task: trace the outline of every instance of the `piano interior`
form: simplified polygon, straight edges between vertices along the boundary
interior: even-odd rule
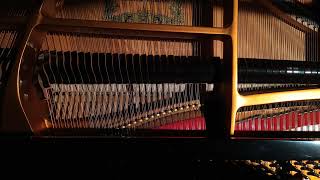
[[[319,31],[320,15],[320,3],[315,0],[122,0],[29,0],[23,1],[12,0],[4,1],[0,11],[0,95],[1,121],[0,132],[4,134],[27,133],[46,142],[46,138],[77,138],[86,137],[113,138],[166,139],[175,138],[206,139],[209,143],[219,139],[234,141],[244,139],[254,139],[262,143],[271,138],[281,142],[285,139],[296,140],[303,139],[309,142],[318,142],[320,127],[320,35]],[[259,176],[285,179],[290,177],[309,178],[319,178],[320,163],[315,160],[296,161],[288,159],[282,161],[248,160],[224,161],[228,166],[245,168],[247,172],[254,172]],[[320,157],[315,151],[316,155],[311,157]]]

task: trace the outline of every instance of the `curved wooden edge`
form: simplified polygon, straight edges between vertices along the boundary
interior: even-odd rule
[[[49,119],[49,112],[47,102],[45,99],[40,99],[41,95],[41,90],[35,86],[35,81],[34,83],[36,77],[33,76],[35,65],[37,58],[36,49],[32,47],[27,46],[23,55],[22,67],[20,71],[20,90],[21,104],[27,119],[31,127],[35,133],[39,132],[47,128],[48,125],[46,120]],[[37,33],[33,32],[31,34]]]
[[[13,63],[11,72],[8,80],[6,89],[4,91],[5,94],[3,98],[3,106],[1,110],[1,132],[32,132],[34,133],[42,131],[46,128],[45,113],[46,115],[46,107],[45,102],[41,101],[38,96],[32,81],[33,71],[33,64],[36,59],[33,45],[42,44],[38,41],[42,37],[37,37],[35,28],[43,19],[42,10],[49,7],[48,2],[50,5],[50,0],[45,0],[41,5],[37,13],[30,17],[26,25],[23,37],[19,43],[18,50],[15,61]]]
[[[20,86],[25,82],[20,81],[20,76],[21,62],[23,61],[23,57],[29,38],[34,27],[35,22],[37,22],[37,17],[34,17],[30,22],[20,43],[20,47],[18,47],[18,52],[15,60],[13,63],[13,67],[10,76],[8,80],[6,89],[4,90],[5,94],[3,98],[3,105],[1,113],[2,125],[1,127],[2,131],[14,131],[23,132],[33,130],[25,114],[24,110],[22,106],[23,94],[21,94]]]
[[[20,97],[20,104],[24,113],[25,117],[29,124],[33,133],[38,133],[46,129],[50,126],[48,119],[49,119],[49,111],[46,99],[40,99],[41,95],[40,89],[37,89],[34,82],[34,76],[33,76],[37,53],[36,51],[40,49],[43,41],[47,32],[40,32],[35,28],[44,20],[44,16],[48,16],[53,17],[56,11],[56,4],[57,0],[44,0],[40,7],[38,14],[34,17],[34,21],[30,21],[30,27],[29,36],[27,40],[27,45],[22,55],[22,59],[19,65],[17,76],[19,80],[18,97]]]

